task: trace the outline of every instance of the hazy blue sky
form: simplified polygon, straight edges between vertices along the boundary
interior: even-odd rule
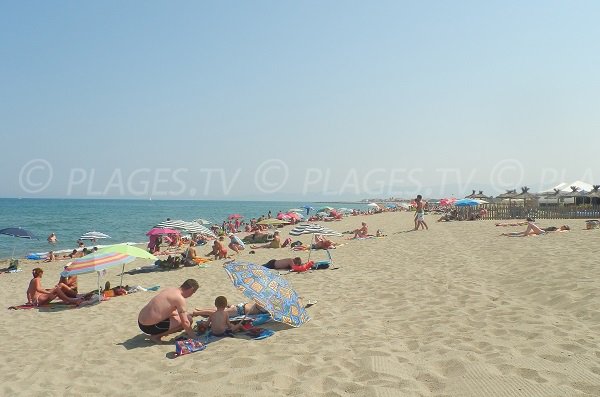
[[[2,137],[0,197],[99,197],[216,198],[305,199],[408,196],[421,192],[431,196],[463,195],[473,189],[484,189],[488,194],[529,184],[534,190],[578,179],[600,184],[600,23],[600,1],[533,1],[523,2],[285,1],[191,2],[120,1],[2,1],[0,8],[0,129]]]

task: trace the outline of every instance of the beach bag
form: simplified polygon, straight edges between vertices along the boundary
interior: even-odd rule
[[[318,261],[320,262],[316,262],[312,265],[312,269],[315,270],[328,269],[330,266],[330,262],[328,261]]]
[[[191,339],[176,341],[176,356],[180,356],[184,355],[203,350],[207,347],[199,340],[189,338]]]
[[[300,241],[297,241],[293,242],[289,245],[293,248],[293,247],[302,246],[302,242]]]

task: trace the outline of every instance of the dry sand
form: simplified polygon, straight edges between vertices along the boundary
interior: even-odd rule
[[[500,228],[488,221],[436,223],[434,215],[427,218],[430,231],[394,233],[412,228],[412,214],[396,213],[352,218],[324,224],[338,231],[353,229],[366,219],[372,232],[381,227],[388,237],[358,241],[333,240],[347,243],[332,253],[338,269],[286,275],[300,295],[319,302],[308,310],[313,320],[298,329],[277,327],[275,335],[259,342],[230,337],[208,345],[206,350],[172,360],[173,344],[151,345],[135,324],[138,311],[155,292],[140,292],[79,309],[46,312],[36,310],[3,310],[0,325],[2,360],[0,364],[0,396],[90,396],[101,395],[160,396],[475,396],[600,396],[600,334],[598,245],[600,230],[584,231],[584,220],[569,221],[573,231],[526,238],[499,237],[500,232],[521,230],[525,227]],[[232,304],[245,300],[231,285],[219,261],[213,261],[208,268],[186,268],[181,270],[124,276],[129,285],[175,287],[187,278],[196,278],[202,287],[189,301],[190,307],[210,307],[216,295],[226,295]],[[0,296],[5,307],[25,302],[25,291],[35,262],[22,262],[23,273],[0,275]],[[295,255],[287,249],[257,251],[257,255],[241,254],[240,259],[264,264],[268,259]],[[43,286],[53,286],[64,263],[41,264],[45,270]],[[81,291],[95,289],[96,275],[78,276]],[[117,269],[107,275],[112,284],[118,283]],[[541,226],[559,225],[557,221],[539,221]],[[313,252],[313,258],[324,259],[323,252]]]

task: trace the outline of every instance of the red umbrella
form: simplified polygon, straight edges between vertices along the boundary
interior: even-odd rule
[[[288,217],[288,218],[298,220],[302,219],[302,218],[298,213],[292,212],[290,212],[284,215]]]
[[[239,219],[243,218],[243,216],[239,214],[231,214],[233,215],[229,215],[228,219],[232,220],[233,219]]]

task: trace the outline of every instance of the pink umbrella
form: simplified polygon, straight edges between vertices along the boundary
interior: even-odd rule
[[[243,216],[239,214],[231,214],[233,215],[229,215],[228,219],[232,220],[233,219],[239,219],[243,218]]]
[[[445,198],[440,200],[440,205],[443,206],[449,206],[453,204],[453,203],[457,201],[457,199],[455,198]]]
[[[148,236],[162,235],[169,234],[180,234],[179,231],[173,229],[163,228],[154,228],[149,231],[145,234]]]
[[[284,215],[286,216],[290,219],[299,220],[303,218],[297,213],[293,212],[290,212]]]

